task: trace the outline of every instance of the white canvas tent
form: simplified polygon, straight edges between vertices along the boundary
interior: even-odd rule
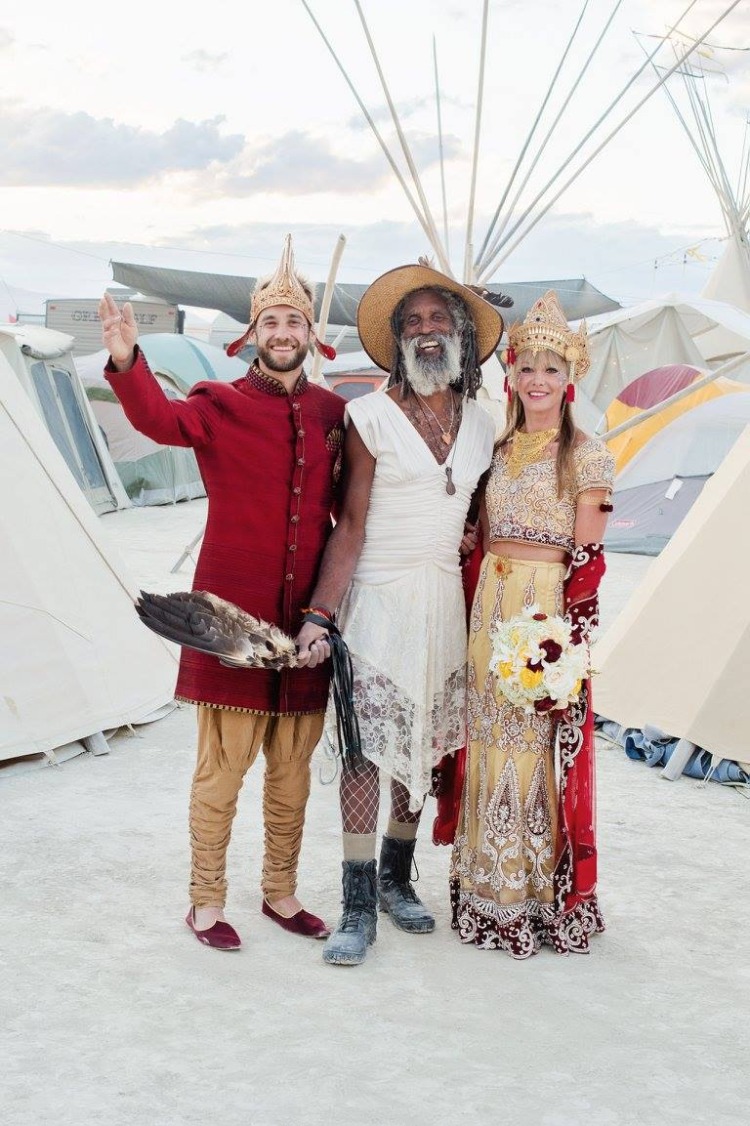
[[[750,605],[747,599],[747,513],[750,508],[750,431],[747,427],[710,481],[623,611],[594,649],[593,666],[600,671],[594,682],[595,712],[627,728],[655,727],[674,738],[685,739],[719,757],[740,762],[748,760],[748,730],[745,709],[747,671],[750,666]]]
[[[732,379],[750,384],[750,314],[726,303],[680,294],[668,295],[593,318],[588,323],[592,363],[585,382],[586,393],[603,413],[622,389],[644,373],[659,368],[683,364],[699,368],[715,368],[731,357],[748,354],[748,362],[732,371]]]
[[[709,478],[715,473],[750,421],[750,387],[746,390],[720,396],[703,403],[679,416],[656,433],[631,459],[616,479],[613,498],[614,510],[608,525],[605,541],[606,549],[656,555],[663,549],[690,510]]]
[[[4,357],[46,426],[69,469],[94,510],[99,514],[127,507],[130,503],[76,370],[72,353],[73,337],[45,327],[25,324],[0,325],[0,356]]]
[[[76,366],[98,424],[105,435],[116,469],[133,504],[137,506],[171,504],[204,496],[205,490],[193,451],[187,448],[162,446],[141,434],[131,425],[103,373],[108,357],[105,350],[75,359]],[[204,380],[235,380],[247,372],[247,362],[227,356],[220,348],[181,334],[151,334],[141,338],[140,344],[155,376],[169,398],[184,399],[193,385]]]
[[[136,591],[106,542],[102,528],[4,356],[0,352],[0,471],[6,487],[0,514],[0,631],[5,641],[0,651],[0,761],[44,753],[52,758],[57,749],[124,724],[142,722],[172,701],[177,665],[170,647],[143,628],[132,606]]]

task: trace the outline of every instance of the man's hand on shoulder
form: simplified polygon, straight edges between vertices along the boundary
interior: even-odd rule
[[[102,339],[104,347],[109,351],[115,368],[119,371],[127,371],[132,367],[135,359],[135,346],[138,336],[138,330],[131,303],[126,302],[121,312],[111,294],[105,292],[99,304],[99,315],[102,325]]]

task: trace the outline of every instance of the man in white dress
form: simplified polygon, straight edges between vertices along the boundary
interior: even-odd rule
[[[419,817],[436,762],[464,745],[466,629],[460,555],[469,505],[480,478],[492,461],[494,421],[474,400],[481,381],[481,365],[496,348],[504,325],[496,309],[470,289],[422,264],[399,267],[378,278],[363,295],[358,312],[358,330],[364,347],[377,365],[390,373],[386,389],[349,402],[345,446],[345,493],[340,516],[325,552],[307,621],[297,640],[302,647],[326,636],[318,622],[334,616],[352,655],[355,701],[365,762],[355,770],[343,766],[340,791],[343,832],[343,917],[323,950],[329,964],[360,964],[376,934],[376,901],[399,928],[416,934],[432,931],[436,922],[414,892],[410,877]],[[391,778],[391,809],[377,873],[375,859],[381,770]]]

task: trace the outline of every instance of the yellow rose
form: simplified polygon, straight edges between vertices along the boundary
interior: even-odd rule
[[[523,687],[528,690],[533,690],[539,686],[543,676],[542,670],[532,670],[527,668],[523,668],[520,673],[519,678]]]
[[[501,679],[508,680],[512,675],[513,667],[511,662],[500,662],[498,666],[498,673]]]

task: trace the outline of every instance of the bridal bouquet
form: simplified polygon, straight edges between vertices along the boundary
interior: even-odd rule
[[[582,683],[590,674],[588,647],[572,644],[570,624],[564,618],[543,614],[535,604],[524,609],[520,615],[498,625],[491,633],[492,655],[489,668],[497,675],[499,689],[510,703],[523,708],[527,713],[563,710],[579,696]]]

